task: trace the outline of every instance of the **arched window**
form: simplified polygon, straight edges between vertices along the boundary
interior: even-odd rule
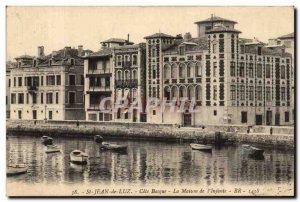
[[[185,64],[181,63],[179,66],[179,78],[186,78],[186,69]]]
[[[132,79],[136,80],[137,79],[137,75],[136,70],[133,70],[132,73]]]
[[[122,89],[117,89],[116,96],[117,99],[121,99],[123,97],[122,93]]]
[[[122,73],[119,69],[119,71],[117,71],[117,75],[116,78],[117,76],[116,80],[122,80]]]
[[[171,91],[169,86],[166,86],[164,89],[164,98],[166,98],[168,100],[172,99],[171,98]]]
[[[176,63],[174,63],[171,68],[171,78],[173,79],[177,79],[178,75],[178,73],[177,68],[178,68]]]
[[[186,87],[184,86],[180,86],[179,91],[179,97],[181,98],[186,97]]]
[[[196,77],[200,77],[202,74],[202,67],[200,62],[198,62],[197,64],[196,62],[195,71]]]
[[[178,87],[177,86],[173,86],[171,92],[171,99],[176,98],[178,98]]]
[[[124,80],[130,80],[130,76],[129,71],[125,71],[124,74],[125,72],[124,76]]]
[[[134,88],[132,90],[132,101],[136,101],[134,100],[136,99],[138,95],[137,94],[137,90],[138,89]]]
[[[189,78],[193,78],[194,76],[194,64],[193,63],[189,63],[187,67],[187,77]]]
[[[171,77],[171,69],[169,64],[165,64],[164,67],[164,79],[170,79]]]
[[[189,100],[190,100],[195,97],[194,92],[194,87],[193,86],[189,86],[187,92],[188,95],[187,96]]]
[[[197,101],[201,100],[202,98],[202,91],[201,86],[196,86],[195,93],[195,97]]]

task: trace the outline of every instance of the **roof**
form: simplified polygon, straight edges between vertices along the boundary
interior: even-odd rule
[[[25,54],[26,55],[22,55],[14,59],[32,59],[35,57],[27,55]]]
[[[238,23],[236,22],[235,21],[223,18],[221,17],[213,16],[209,18],[207,18],[207,19],[195,22],[195,24],[205,23],[212,22],[225,22]]]
[[[280,39],[290,39],[294,38],[294,32],[289,34],[288,34],[278,37]]]
[[[174,44],[163,49],[164,52],[177,52],[178,48],[178,46],[183,45],[185,45],[186,49],[187,52],[192,51],[198,51],[207,50],[208,48],[208,43],[206,38],[204,37],[200,37],[202,38],[192,38],[186,42],[182,39],[175,40],[174,43]]]
[[[223,32],[229,32],[236,33],[240,33],[242,32],[233,28],[229,28],[221,26],[217,26],[219,27],[215,27],[207,31],[206,32],[206,33],[210,33]]]
[[[111,55],[112,53],[112,49],[110,48],[106,48],[102,49],[96,52],[90,54],[86,56],[83,57],[85,58],[89,58],[102,57],[106,57]]]
[[[154,38],[176,38],[172,36],[167,34],[161,33],[157,33],[144,37],[145,39]]]
[[[110,39],[100,42],[101,43],[124,43],[133,44],[133,42],[130,42],[124,39],[118,38],[110,38]]]

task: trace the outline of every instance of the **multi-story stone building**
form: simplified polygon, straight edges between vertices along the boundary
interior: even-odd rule
[[[85,95],[86,101],[85,108],[87,115],[87,120],[100,121],[111,121],[136,122],[145,119],[137,110],[130,111],[127,106],[122,106],[124,101],[116,102],[117,98],[128,100],[129,105],[133,103],[137,97],[144,97],[145,87],[145,48],[144,44],[139,44],[135,45],[127,39],[128,40],[113,38],[108,40],[101,42],[102,46],[101,50],[92,54],[85,56]],[[110,100],[103,101],[104,110],[100,108],[101,100],[111,98]],[[117,104],[119,107],[115,110]]]
[[[240,31],[235,29],[236,22],[219,17],[213,16],[212,17],[195,23],[198,29],[198,36],[193,39],[188,32],[182,39],[165,34],[159,33],[145,37],[147,43],[146,47],[147,51],[147,98],[155,97],[161,100],[166,97],[170,100],[175,97],[177,108],[180,104],[180,98],[187,97],[188,101],[183,112],[177,113],[170,110],[162,110],[162,105],[151,109],[147,116],[149,122],[162,123],[177,123],[183,125],[221,124],[272,125],[284,125],[291,124],[291,69],[293,68],[292,55],[288,53],[281,47],[270,47],[256,39],[243,39],[239,37]],[[191,112],[190,107],[193,98],[195,98],[195,107],[199,112]]]
[[[84,92],[83,59],[79,58],[86,52],[91,52],[89,51],[85,51],[82,46],[78,46],[78,49],[67,47],[58,51],[54,51],[48,55],[44,55],[44,47],[40,46],[38,49],[38,55],[35,57],[26,55],[16,58],[17,66],[11,69],[10,79],[11,83],[10,88],[10,112],[11,119],[38,120],[85,120],[84,103]]]
[[[10,70],[13,66],[15,64],[10,61],[9,60],[6,64],[6,119],[10,119],[10,89],[11,83],[10,74],[11,70]]]

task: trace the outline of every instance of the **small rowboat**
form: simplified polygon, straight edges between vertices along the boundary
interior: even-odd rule
[[[259,148],[255,147],[245,144],[242,145],[243,152],[244,154],[248,154],[250,156],[254,157],[258,157],[263,156],[264,150]]]
[[[71,162],[81,164],[86,164],[88,159],[88,154],[86,154],[86,153],[79,150],[73,150],[70,154],[70,158]]]
[[[212,149],[212,146],[210,145],[206,145],[193,143],[191,144],[190,145],[193,150],[209,151],[213,150]]]
[[[42,143],[46,145],[52,145],[53,143],[53,138],[47,136],[43,136],[41,139]]]
[[[61,150],[59,146],[53,145],[47,145],[47,146],[45,150],[46,153],[50,153],[61,152]]]
[[[28,169],[26,165],[24,164],[14,164],[7,166],[7,172],[6,170],[7,176],[11,176],[18,175],[26,173]]]
[[[108,143],[102,143],[100,147],[100,149],[104,150],[108,150],[121,152],[126,152],[127,150],[127,146],[125,145],[112,144]]]

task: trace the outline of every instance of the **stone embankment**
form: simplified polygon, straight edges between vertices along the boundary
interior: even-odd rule
[[[208,125],[196,127],[180,127],[175,124],[161,124],[139,123],[108,122],[72,121],[31,121],[7,120],[7,135],[31,135],[40,136],[45,135],[71,137],[85,137],[89,138],[95,135],[99,134],[106,138],[146,139],[149,139],[163,141],[172,141],[189,142],[197,140],[198,142],[213,143],[236,143],[234,144],[246,143],[274,147],[294,148],[294,127],[287,126],[279,127],[272,126],[272,136],[270,133],[271,126],[254,126],[250,128],[248,126],[240,125]]]

